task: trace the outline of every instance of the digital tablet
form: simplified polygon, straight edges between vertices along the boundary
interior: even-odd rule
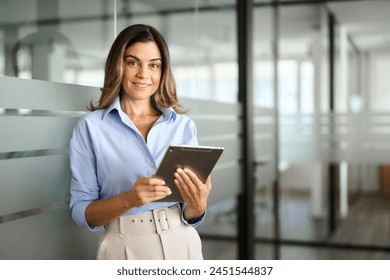
[[[167,150],[157,171],[155,177],[163,179],[170,188],[172,192],[172,194],[158,201],[161,202],[182,202],[183,200],[178,189],[176,187],[174,183],[174,175],[173,175],[177,168],[187,168],[194,172],[204,184],[224,150],[224,147],[201,146],[179,145],[170,145]]]

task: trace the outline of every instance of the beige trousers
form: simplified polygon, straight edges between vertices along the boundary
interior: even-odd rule
[[[195,229],[191,226],[185,225],[181,219],[181,210],[179,204],[173,207],[159,209],[132,216],[121,216],[106,226],[106,230],[100,241],[97,255],[97,259],[110,259],[121,260],[125,259],[142,260],[203,259],[200,237]]]

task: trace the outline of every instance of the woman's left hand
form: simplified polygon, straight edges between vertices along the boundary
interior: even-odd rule
[[[207,201],[211,188],[211,180],[209,176],[204,184],[200,180],[195,173],[190,170],[186,168],[182,169],[178,168],[174,174],[175,179],[174,181],[176,186],[180,192],[183,198],[187,205],[184,211],[184,215],[187,220],[193,219],[198,217],[202,215],[205,211],[207,206]]]

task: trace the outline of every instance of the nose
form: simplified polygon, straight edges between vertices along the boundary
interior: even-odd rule
[[[148,79],[149,77],[149,68],[148,70],[147,66],[142,66],[138,68],[137,77],[143,79]]]

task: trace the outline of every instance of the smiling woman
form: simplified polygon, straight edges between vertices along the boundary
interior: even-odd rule
[[[70,162],[72,171],[70,204],[72,216],[76,223],[95,231],[103,225],[106,230],[98,250],[97,259],[203,259],[200,239],[195,227],[203,221],[211,185],[210,177],[204,183],[190,170],[178,168],[172,175],[175,179],[175,186],[167,186],[163,180],[153,177],[169,144],[198,145],[195,123],[184,115],[177,98],[170,62],[167,44],[159,32],[151,26],[138,24],[127,27],[118,35],[111,48],[106,63],[104,85],[99,103],[96,107],[91,104],[91,112],[81,118],[74,129],[69,148]],[[169,187],[177,187],[182,196],[184,203],[166,202],[156,202],[172,193]]]
[[[144,100],[149,104],[149,99],[157,90],[160,83],[161,73],[161,55],[158,47],[155,42],[151,42],[145,43],[139,42],[127,48],[125,54],[124,77],[122,83],[123,97],[122,102],[126,99],[137,100]]]
[[[154,108],[150,103],[150,99],[157,90],[160,83],[161,75],[161,55],[158,47],[155,42],[138,42],[127,48],[125,54],[124,73],[122,83],[122,91],[121,106],[123,110],[129,117],[138,129],[146,142],[148,133],[155,122],[161,114],[159,110]]]
[[[157,68],[160,76],[156,91],[152,99],[152,103],[165,108],[172,107],[176,113],[185,113],[178,101],[176,93],[176,87],[171,69],[169,49],[165,40],[159,32],[153,27],[140,24],[136,24],[129,28],[125,28],[118,36],[113,44],[106,60],[104,84],[98,106],[90,105],[90,110],[104,109],[108,107],[116,97],[121,89],[123,79],[126,69],[125,65],[129,63],[130,68],[141,69],[141,62],[150,68]],[[148,50],[144,50],[139,46],[154,45],[154,48],[150,47]],[[150,57],[146,58],[148,54],[153,48],[155,53],[149,53]],[[135,51],[138,53],[133,53]]]

